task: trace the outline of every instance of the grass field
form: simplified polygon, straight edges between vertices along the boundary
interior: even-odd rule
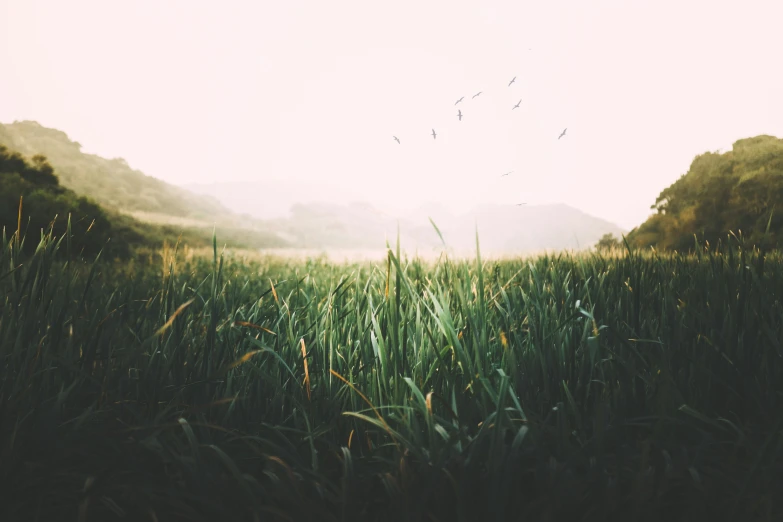
[[[285,259],[163,249],[121,265],[71,257],[68,238],[43,237],[34,257],[22,257],[18,237],[3,235],[0,263],[0,520],[147,521],[390,520],[783,521],[783,255],[762,254],[735,244],[703,247],[693,255],[628,252],[609,256],[564,254],[517,260],[408,259],[392,246],[385,260],[335,264],[322,259]]]

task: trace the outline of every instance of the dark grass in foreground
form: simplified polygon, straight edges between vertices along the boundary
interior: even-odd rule
[[[22,255],[18,238],[3,236],[0,272],[0,520],[146,521],[365,520],[567,520],[604,521],[783,520],[783,305],[783,257],[730,247],[701,249],[697,255],[552,256],[496,263],[443,260],[435,264],[404,260],[390,250],[388,263],[335,266],[311,260],[285,265],[268,260],[240,260],[215,254],[211,259],[168,251],[120,265],[55,257],[55,250],[68,251],[69,238],[43,237],[33,257]]]

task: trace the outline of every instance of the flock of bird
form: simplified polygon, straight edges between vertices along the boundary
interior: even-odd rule
[[[463,114],[460,109],[458,109],[457,117],[461,122]],[[558,137],[558,140],[566,135],[567,128],[566,127]],[[520,99],[518,103],[512,107],[512,111],[513,110],[520,107],[522,99]],[[516,80],[516,76],[507,84],[509,88]],[[471,99],[473,99],[481,95],[483,91],[481,91],[473,95]],[[456,101],[455,106],[464,100],[464,95]],[[393,139],[396,140],[398,144],[402,144],[400,140],[397,136],[393,136]],[[436,139],[437,135],[433,127],[432,132],[433,139]],[[505,177],[514,172],[515,171],[511,171],[501,175],[501,177]],[[515,205],[517,206],[525,205],[527,203],[520,203]]]

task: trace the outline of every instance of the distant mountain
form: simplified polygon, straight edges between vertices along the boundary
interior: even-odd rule
[[[502,253],[523,253],[543,250],[582,249],[594,246],[604,234],[610,233],[618,237],[626,231],[615,224],[588,214],[564,204],[515,206],[483,205],[459,217],[444,227],[443,233],[447,242],[457,249],[472,249],[475,245],[475,231],[477,226],[482,251]]]
[[[618,237],[625,232],[616,225],[564,204],[519,207],[515,206],[485,205],[458,216],[450,215],[445,209],[435,206],[429,214],[425,206],[400,218],[379,212],[369,205],[356,203],[346,206],[330,204],[293,205],[290,218],[276,221],[275,225],[294,238],[293,243],[304,247],[363,248],[384,248],[386,237],[394,245],[399,224],[402,247],[407,250],[441,248],[442,243],[429,219],[431,217],[441,232],[448,248],[461,253],[474,251],[477,227],[482,251],[488,254],[506,254],[539,252],[543,250],[582,249],[594,246],[604,234],[610,233]]]
[[[270,222],[274,229],[281,232],[282,237],[289,238],[291,243],[303,248],[376,249],[385,248],[387,238],[390,244],[396,243],[398,223],[402,247],[407,250],[430,249],[438,245],[439,241],[430,224],[425,227],[408,220],[399,219],[378,210],[366,203],[355,202],[347,205],[328,203],[296,204],[292,206],[288,218],[274,220]]]
[[[341,192],[341,187],[335,183],[312,181],[305,183],[293,179],[267,178],[260,182],[235,181],[201,184],[186,184],[181,187],[197,194],[207,195],[216,198],[226,207],[237,213],[247,214],[259,219],[267,220],[289,217],[293,204],[308,204],[320,201],[345,204],[350,202]]]
[[[214,195],[230,208],[238,208],[254,216],[267,218],[269,226],[292,244],[302,248],[384,248],[387,237],[392,245],[396,240],[398,223],[402,247],[408,251],[442,249],[442,244],[429,219],[433,220],[441,232],[448,248],[460,252],[475,251],[475,232],[477,224],[482,251],[489,253],[520,253],[564,249],[578,249],[594,246],[605,233],[612,233],[618,238],[624,231],[616,225],[563,204],[530,206],[483,205],[457,216],[441,203],[428,203],[396,215],[380,211],[367,203],[347,203],[323,202],[338,199],[331,194],[320,194],[312,187],[297,190],[292,183],[289,188],[284,181],[275,180],[268,183],[220,183],[191,187]],[[308,199],[310,203],[295,203]]]

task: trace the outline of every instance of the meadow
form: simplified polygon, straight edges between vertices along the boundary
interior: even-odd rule
[[[446,521],[556,520],[783,521],[783,254],[749,249],[733,234],[719,245],[696,245],[692,253],[622,250],[609,255],[569,253],[501,260],[440,258],[435,260],[409,258],[392,244],[384,261],[334,263],[322,258],[286,259],[221,251],[215,238],[211,253],[173,247],[144,253],[127,262],[82,257],[72,251],[70,236],[3,234],[0,261],[0,520],[285,521],[421,520]],[[33,255],[24,253],[23,241],[40,241]]]

